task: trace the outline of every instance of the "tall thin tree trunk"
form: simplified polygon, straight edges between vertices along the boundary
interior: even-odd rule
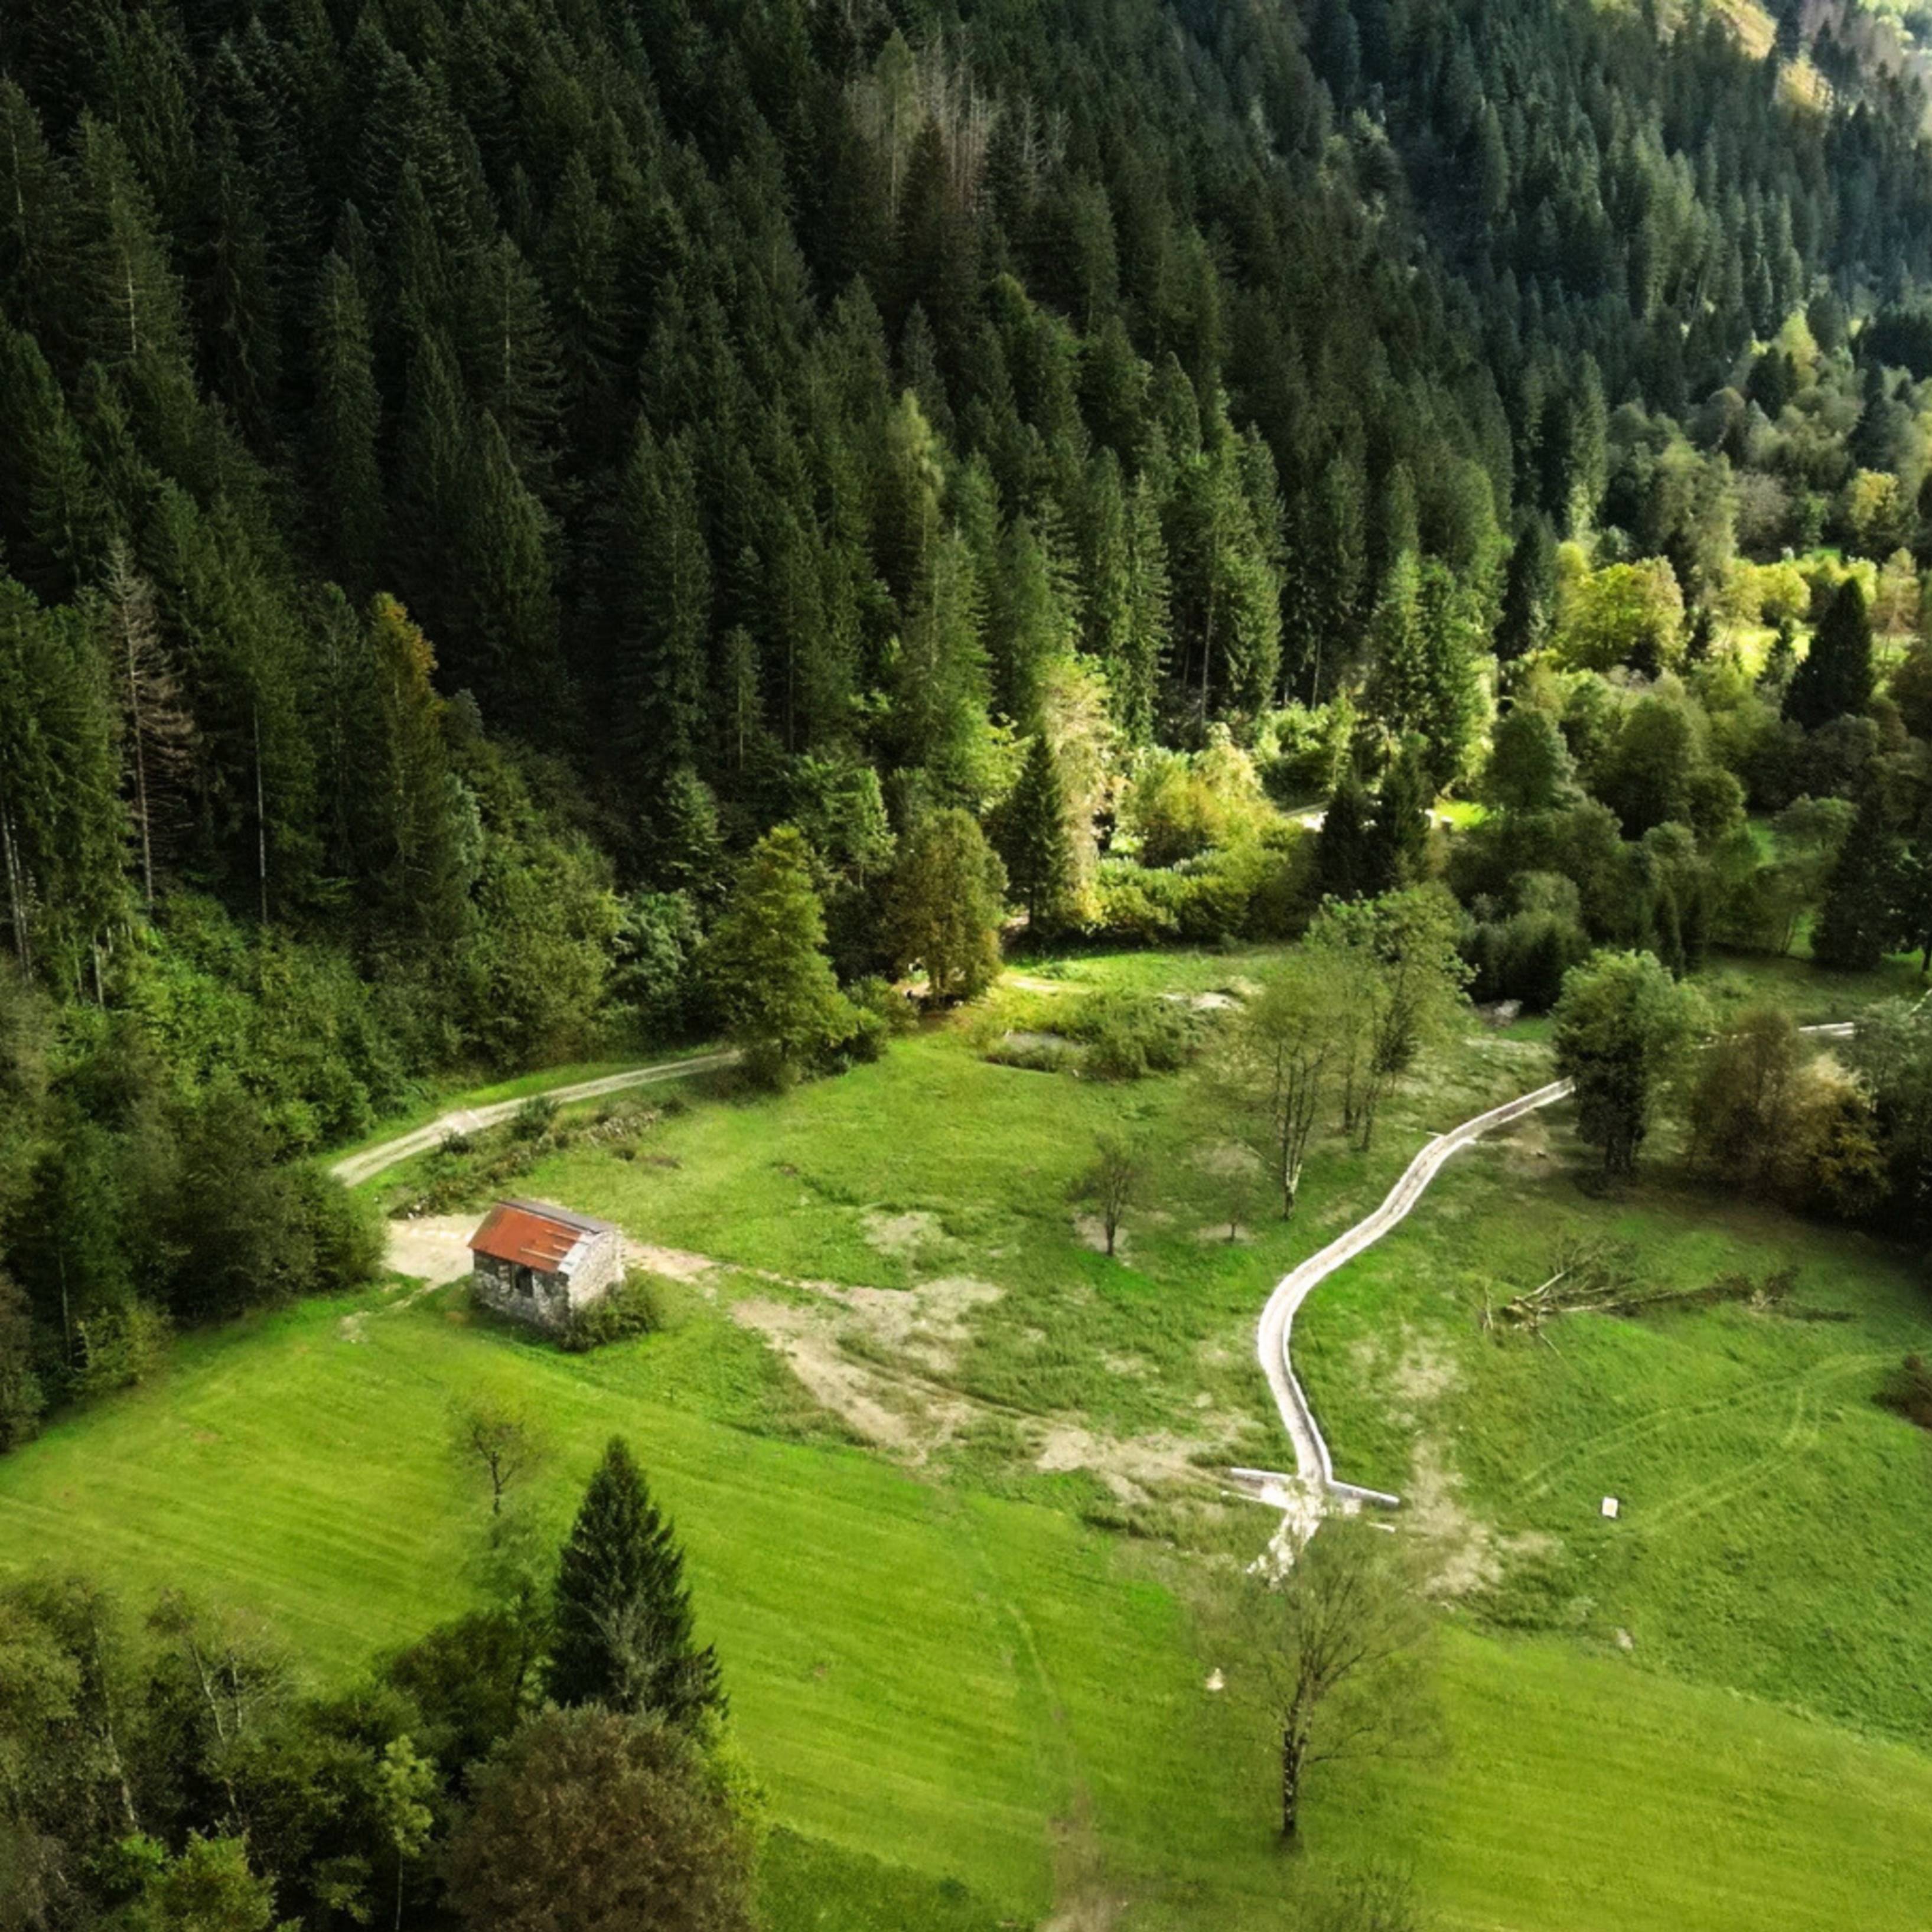
[[[259,704],[251,706],[251,722],[254,742],[258,854],[258,876],[260,920],[265,927],[268,921],[268,876],[266,860],[267,840],[260,734]]]
[[[1305,1742],[1293,1728],[1284,1728],[1282,1741],[1280,1836],[1285,1840],[1294,1840],[1298,1831],[1299,1802]]]
[[[8,890],[10,912],[16,956],[23,973],[31,972],[32,964],[31,938],[26,915],[24,872],[14,840],[11,812],[0,806],[0,854],[3,854]]]
[[[154,895],[149,806],[147,787],[143,723],[140,694],[134,633],[131,622],[122,624],[126,640],[130,733],[133,744],[136,784],[136,808],[140,834],[145,904],[149,915],[153,913]]]

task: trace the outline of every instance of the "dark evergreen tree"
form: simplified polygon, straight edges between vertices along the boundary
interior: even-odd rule
[[[1010,886],[1027,910],[1030,927],[1042,931],[1069,905],[1075,881],[1065,790],[1052,747],[1043,733],[1033,737],[1013,791],[1000,808],[999,848]]]
[[[1813,954],[1821,963],[1844,970],[1868,970],[1876,966],[1899,938],[1894,910],[1900,851],[1877,785],[1868,783],[1858,800],[1856,815],[1828,878],[1812,940]]]
[[[682,1551],[624,1440],[614,1437],[588,1486],[561,1557],[555,1590],[552,1646],[544,1683],[548,1695],[563,1706],[596,1705],[628,1714],[658,1714],[675,1724],[689,1724],[704,1710],[724,1705],[715,1650],[696,1646]]]
[[[1847,578],[1839,586],[1814,634],[1808,652],[1792,676],[1784,698],[1784,715],[1810,730],[1816,730],[1840,716],[1862,712],[1869,703],[1873,692],[1872,629],[1863,591],[1856,578]]]

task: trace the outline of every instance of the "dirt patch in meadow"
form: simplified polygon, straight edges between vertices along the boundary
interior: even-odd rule
[[[760,1333],[813,1397],[864,1441],[918,1462],[956,1435],[971,1418],[973,1406],[964,1399],[848,1355],[841,1346],[837,1328],[812,1306],[747,1298],[732,1305],[733,1319]]]
[[[387,1264],[392,1270],[436,1286],[460,1279],[472,1271],[468,1243],[483,1216],[471,1214],[429,1215],[390,1221],[388,1226]]]
[[[1209,1432],[1197,1436],[1183,1436],[1166,1431],[1126,1438],[1111,1436],[1067,1421],[1049,1424],[1040,1439],[1033,1466],[1044,1474],[1083,1470],[1095,1475],[1122,1502],[1144,1502],[1154,1490],[1201,1487],[1218,1481],[1218,1475],[1197,1460],[1203,1456],[1222,1457],[1243,1431],[1243,1418],[1201,1418]]]
[[[688,1251],[626,1240],[624,1245],[627,1261],[653,1274],[687,1284],[700,1283],[714,1272],[719,1264],[707,1257]]]
[[[1556,1539],[1538,1532],[1506,1536],[1468,1510],[1461,1501],[1462,1478],[1445,1461],[1440,1444],[1426,1437],[1417,1446],[1404,1514],[1410,1532],[1428,1551],[1429,1570],[1426,1588],[1432,1596],[1457,1599],[1500,1583],[1511,1561],[1551,1552],[1559,1546]]]
[[[937,1216],[922,1210],[891,1214],[881,1208],[868,1208],[861,1217],[866,1244],[879,1252],[904,1259],[940,1237],[942,1231]]]
[[[970,1312],[1000,1297],[996,1285],[959,1276],[941,1278],[906,1292],[810,1283],[811,1300],[781,1302],[754,1298],[734,1304],[733,1319],[763,1334],[814,1396],[865,1440],[920,1461],[958,1435],[975,1413],[975,1404],[937,1380],[953,1368],[959,1350],[970,1338]],[[877,1359],[881,1353],[902,1358],[904,1364]]]

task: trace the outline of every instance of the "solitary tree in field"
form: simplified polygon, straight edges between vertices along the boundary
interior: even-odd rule
[[[1343,965],[1330,950],[1306,947],[1292,954],[1225,1028],[1217,1052],[1208,1064],[1214,1100],[1256,1150],[1280,1198],[1284,1219],[1293,1213],[1308,1144],[1336,1085],[1342,1062],[1350,1002]]]
[[[1393,1755],[1426,1744],[1434,1731],[1424,1673],[1427,1624],[1384,1540],[1355,1520],[1338,1516],[1328,1521],[1278,1575],[1244,1574],[1205,1619],[1230,1696],[1262,1714],[1275,1739],[1280,1781],[1280,1829],[1284,1840],[1296,1838],[1308,1778],[1321,1767],[1347,1759]]]
[[[494,1754],[478,1776],[475,1802],[450,1846],[447,1889],[460,1922],[477,1932],[752,1932],[752,1838],[724,1780],[686,1734],[662,1724],[596,1709],[549,1712],[526,1725]]]
[[[752,1072],[776,1086],[788,1085],[851,1028],[853,1010],[840,992],[824,950],[826,932],[823,910],[812,882],[809,850],[796,828],[781,825],[766,834],[748,858],[705,951],[705,966],[733,1038],[743,1047]]]
[[[478,1465],[490,1487],[493,1516],[501,1514],[504,1496],[512,1484],[542,1458],[547,1447],[540,1421],[526,1405],[506,1394],[485,1391],[463,1406],[455,1418],[454,1436],[458,1452]]]
[[[1145,1154],[1140,1144],[1126,1136],[1104,1131],[1096,1136],[1096,1158],[1077,1183],[1077,1198],[1093,1204],[1103,1234],[1106,1253],[1109,1258],[1115,1256],[1118,1234],[1126,1216],[1138,1198],[1144,1179]]]
[[[688,1724],[703,1710],[723,1702],[714,1650],[695,1645],[688,1592],[683,1580],[682,1552],[624,1441],[614,1437],[586,1491],[561,1558],[555,1593],[554,1637],[546,1684],[550,1697],[563,1706],[598,1704],[618,1711],[656,1713],[676,1724]]]
[[[1580,1137],[1602,1150],[1604,1172],[1612,1179],[1628,1177],[1688,1041],[1690,1018],[1685,993],[1652,955],[1642,952],[1604,953],[1568,972],[1553,1015],[1553,1043],[1558,1071],[1574,1082]]]

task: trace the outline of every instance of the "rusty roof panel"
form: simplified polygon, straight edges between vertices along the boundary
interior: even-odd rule
[[[611,1231],[608,1225],[536,1202],[502,1201],[495,1205],[468,1244],[471,1252],[546,1273],[556,1273],[574,1248],[586,1238]]]

